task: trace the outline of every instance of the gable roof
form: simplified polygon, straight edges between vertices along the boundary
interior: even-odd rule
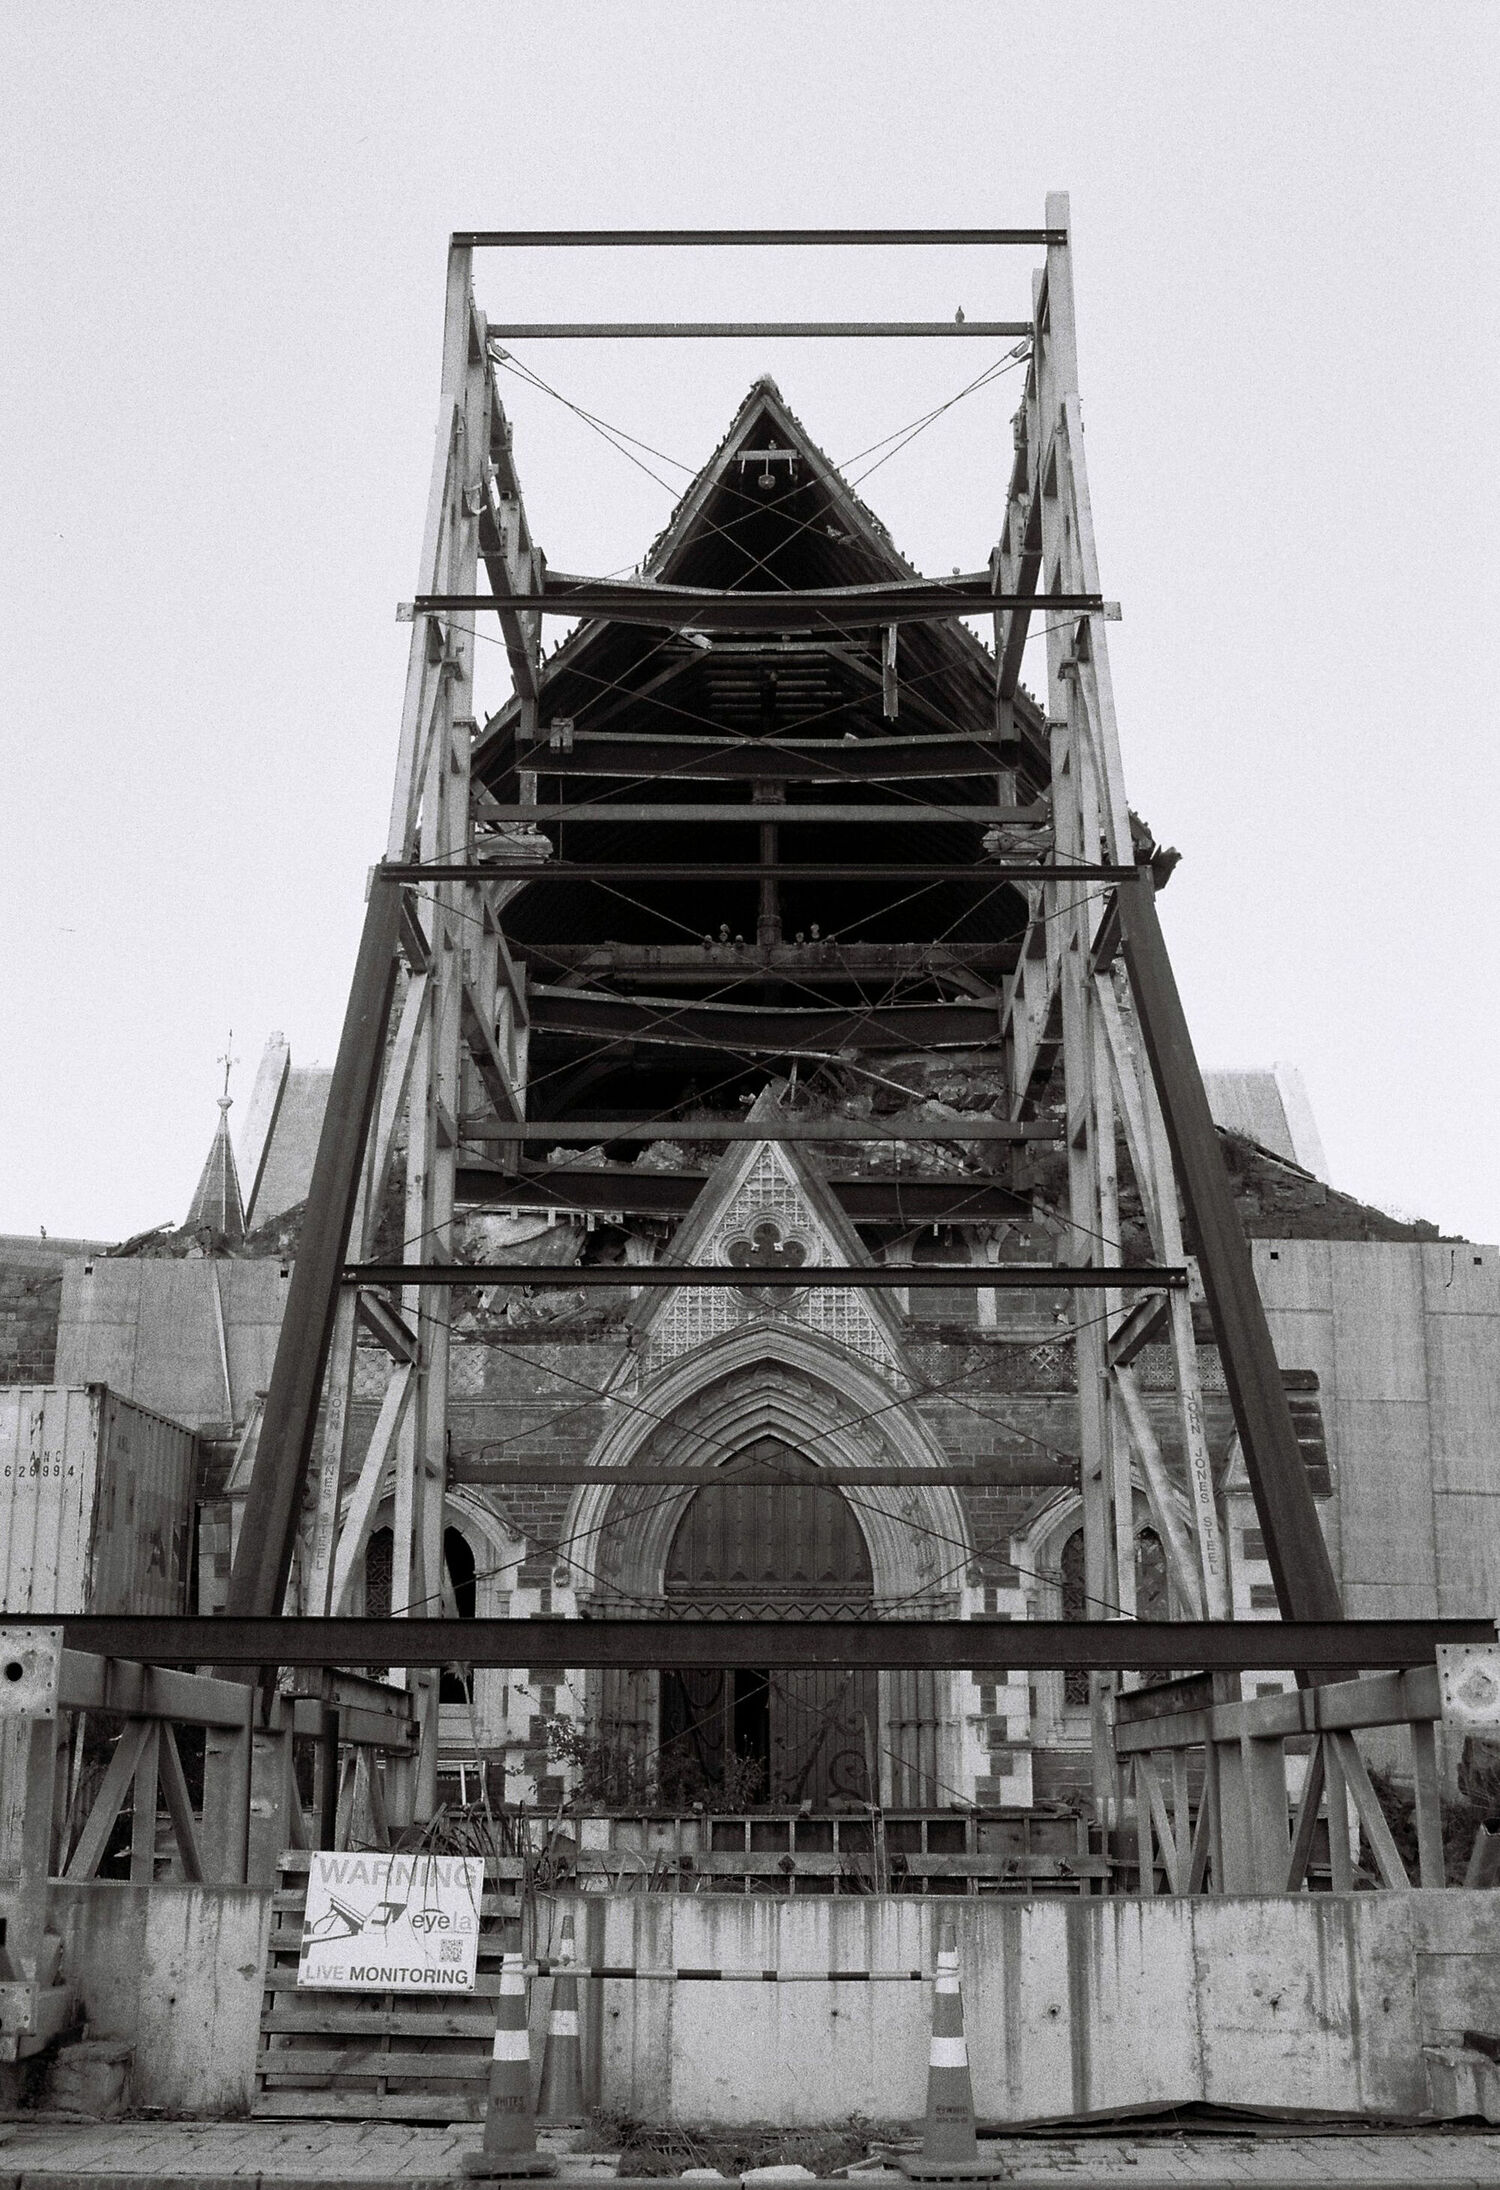
[[[728,589],[822,588],[904,580],[921,575],[896,547],[888,531],[794,414],[773,379],[763,375],[748,390],[718,447],[689,485],[642,563],[642,575],[658,582]],[[580,624],[542,664],[544,716],[573,714],[587,728],[588,709],[607,691],[613,712],[643,663],[661,669],[664,642],[657,632],[595,620]],[[900,640],[908,683],[939,708],[953,730],[991,721],[995,661],[989,648],[960,620],[904,626]],[[513,698],[489,720],[475,750],[475,766],[481,778],[501,764],[520,711]],[[1042,713],[1024,694],[1018,708],[1029,728],[1040,728]],[[902,732],[934,727],[929,711],[904,716]],[[754,466],[748,457],[774,449],[773,461]],[[830,632],[831,641],[848,643],[843,632]]]
[[[795,1143],[750,1140],[736,1145],[719,1163],[671,1240],[672,1261],[693,1265],[723,1265],[739,1242],[752,1254],[751,1235],[757,1226],[773,1225],[781,1241],[796,1240],[810,1264],[869,1265],[872,1260],[855,1227],[820,1176],[803,1159]],[[756,1295],[753,1262],[746,1262],[746,1288],[652,1287],[635,1303],[630,1319],[634,1329],[632,1351],[648,1377],[706,1341],[761,1320],[784,1319],[847,1347],[892,1377],[911,1376],[903,1325],[882,1292],[824,1288]],[[779,1110],[780,1082],[764,1088],[747,1114],[751,1124]]]

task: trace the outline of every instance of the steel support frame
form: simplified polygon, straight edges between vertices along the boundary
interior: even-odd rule
[[[607,872],[604,866],[516,857],[475,864],[470,794],[475,610],[498,611],[516,682],[520,741],[537,752],[540,619],[545,612],[732,628],[865,619],[886,628],[909,617],[995,612],[997,758],[1016,742],[1020,655],[1038,608],[1046,624],[1054,866],[956,869],[1024,889],[1033,917],[999,1014],[1013,1095],[1009,1120],[956,1121],[944,1139],[1056,1136],[1039,1111],[1060,1061],[1073,1250],[1091,1274],[1039,1271],[994,1282],[1073,1286],[1088,1590],[1094,1608],[1128,1617],[1134,1606],[1135,1497],[1140,1489],[1169,1553],[1175,1612],[1225,1621],[1229,1607],[1224,1549],[1209,1463],[1177,1199],[1180,1174],[1284,1614],[1335,1619],[1339,1608],[1203,1092],[1131,833],[1113,704],[1079,414],[1067,199],[1052,195],[1043,232],[973,232],[966,241],[1046,240],[1046,267],[1035,277],[1032,346],[1005,525],[987,578],[769,598],[549,575],[530,538],[482,318],[470,298],[471,249],[487,243],[684,242],[687,233],[458,236],[449,257],[439,443],[417,592],[386,866],[375,873],[351,1016],[347,1099],[336,1113],[365,1129],[326,1128],[260,1445],[230,1602],[234,1612],[339,1614],[380,1501],[394,1500],[393,1612],[412,1621],[443,1603],[441,1556],[450,1289],[452,1233],[458,1143],[499,1142],[504,1164],[526,1139],[606,1138],[596,1124],[524,1122],[528,995],[500,934],[503,907],[532,878]],[[351,1487],[346,1455],[358,1285],[378,1274],[366,1261],[403,1108],[407,1150],[403,1264],[378,1276],[401,1285],[402,1315],[417,1340],[388,1436]],[[1121,1268],[1117,1135],[1127,1148],[1166,1301],[1187,1482],[1178,1486],[1154,1444],[1128,1363],[1111,1346],[1138,1274]],[[382,1096],[352,1026],[367,1028],[384,948],[387,1009],[397,961],[390,908],[407,880],[414,888],[400,916],[402,1017]],[[1107,1692],[1130,1658],[1047,1658],[1093,1667],[1095,1800],[1111,1816],[1118,1796]],[[299,1586],[286,1593],[322,1377],[331,1353],[332,1373],[316,1509]],[[436,1683],[414,1673],[428,1725],[422,1773],[397,1798],[407,1815],[429,1813],[434,1795]],[[838,1120],[838,1131],[716,1123],[703,1139],[890,1138]],[[690,1122],[619,1122],[617,1138],[695,1137]],[[711,241],[810,242],[816,232],[721,233]],[[1275,1665],[1292,1663],[1290,1638],[1276,1630]],[[522,774],[522,806],[535,798],[535,776]],[[1194,1663],[1251,1662],[1186,1651]],[[633,1266],[625,1283],[662,1282]],[[1105,1294],[1103,1319],[1083,1287]],[[894,240],[873,230],[842,241]],[[475,590],[482,559],[492,592]]]
[[[1343,1619],[1278,1623],[1261,1620],[1181,1621],[951,1619],[901,1616],[756,1621],[756,1663],[775,1666],[984,1667],[1176,1670],[1185,1663],[1215,1671],[1306,1669],[1399,1671],[1428,1664],[1441,1646],[1497,1643],[1496,1625],[1491,1619]],[[215,1659],[227,1665],[339,1666],[393,1662],[398,1651],[413,1665],[435,1667],[459,1661],[484,1666],[734,1666],[744,1660],[744,1622],[709,1617],[429,1618],[409,1614],[387,1618],[70,1615],[8,1621],[13,1628],[62,1626],[65,1648],[177,1665]]]
[[[1035,335],[1015,441],[1010,493],[993,572],[997,593],[1034,594],[1048,615],[1045,628],[1055,861],[1065,869],[1127,870],[1121,893],[1136,887],[1137,857],[1125,791],[1102,611],[1075,613],[1063,603],[1099,595],[1099,579],[1083,447],[1066,197],[1048,198],[1048,225],[1056,234],[1034,288]],[[1026,887],[1032,916],[1003,1006],[1014,1114],[1025,1118],[1059,1095],[1052,1076],[1060,1066],[1074,1251],[1101,1264],[1120,1259],[1118,1146],[1123,1139],[1157,1260],[1176,1265],[1184,1258],[1174,1179],[1156,1089],[1139,1053],[1131,1002],[1097,948],[1107,903],[1097,886],[1042,873]],[[1190,1302],[1181,1292],[1168,1298],[1169,1330],[1187,1482],[1179,1487],[1166,1468],[1126,1359],[1114,1358],[1110,1337],[1123,1326],[1125,1300],[1109,1295],[1105,1321],[1079,1295],[1074,1310],[1080,1417],[1086,1589],[1094,1605],[1135,1613],[1136,1494],[1144,1498],[1167,1558],[1174,1612],[1223,1620],[1229,1612],[1227,1568],[1209,1461]],[[1002,740],[1013,736],[1023,647],[1033,628],[1030,610],[1021,605],[995,617],[997,730]],[[1092,1681],[1091,1709],[1096,1803],[1109,1816],[1119,1797],[1110,1726],[1109,1677]]]

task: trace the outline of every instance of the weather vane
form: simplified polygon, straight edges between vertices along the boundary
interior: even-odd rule
[[[225,1053],[216,1060],[224,1067],[224,1090],[220,1100],[221,1106],[227,1108],[232,1100],[229,1095],[229,1083],[231,1070],[240,1060],[232,1054],[233,1033],[231,1028],[228,1034]]]

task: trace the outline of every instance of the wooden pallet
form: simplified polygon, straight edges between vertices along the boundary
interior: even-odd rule
[[[306,1851],[288,1851],[282,1856],[273,1909],[256,2069],[255,2115],[262,2118],[331,2117],[414,2123],[483,2121],[487,2067],[492,2049],[503,1937],[500,1919],[518,1915],[519,1902],[502,1892],[495,1861],[486,1861],[475,1992],[462,1998],[297,1989],[310,1860]]]

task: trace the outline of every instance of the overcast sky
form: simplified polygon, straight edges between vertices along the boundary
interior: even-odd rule
[[[944,5],[295,5],[32,0],[0,14],[0,221],[4,222],[3,787],[0,1229],[113,1238],[184,1214],[214,1125],[219,1057],[232,1026],[240,1112],[267,1032],[284,1028],[298,1062],[332,1059],[371,861],[382,852],[406,643],[393,606],[413,590],[433,437],[446,235],[467,226],[1040,224],[1049,187],[1072,192],[1084,415],[1104,589],[1125,605],[1110,637],[1131,801],[1184,856],[1162,911],[1204,1066],[1300,1064],[1338,1186],[1490,1242],[1500,1236],[1496,982],[1497,195],[1494,154],[1500,9],[1485,5]],[[659,451],[633,468],[548,394],[506,381],[533,529],[556,567],[597,572],[633,566],[756,373],[769,369],[818,442],[842,461],[955,392],[998,353],[981,344],[764,344],[527,348],[533,371]],[[1025,316],[1034,253],[489,254],[476,283],[490,317]],[[1015,375],[958,404],[861,490],[924,571],[983,565],[1004,508]],[[505,690],[491,646],[482,698]]]

